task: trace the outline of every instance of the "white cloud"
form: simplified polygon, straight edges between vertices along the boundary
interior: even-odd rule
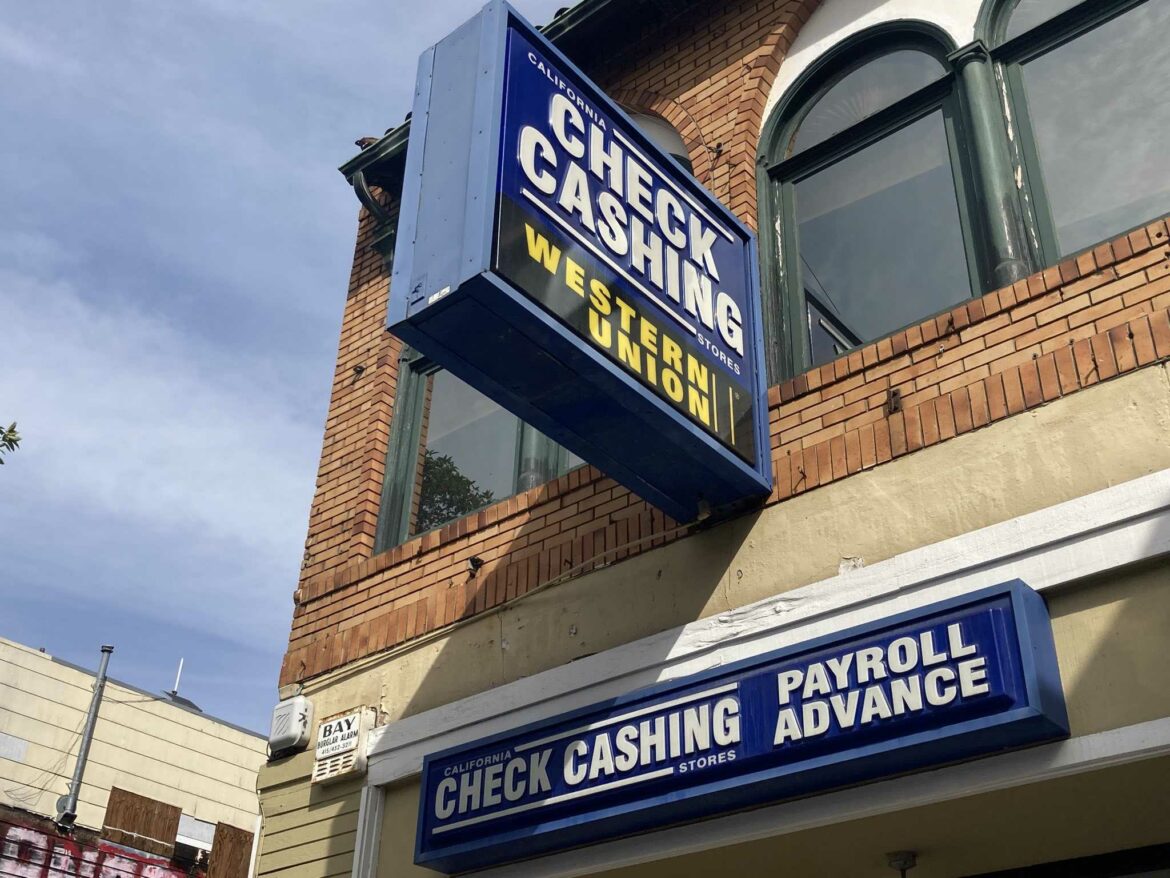
[[[248,355],[230,356],[194,348],[181,329],[154,315],[104,297],[101,305],[84,297],[69,283],[0,269],[0,324],[3,328],[2,418],[17,419],[25,442],[4,471],[6,503],[78,504],[130,522],[186,532],[193,538],[241,543],[258,560],[268,559],[285,569],[299,555],[312,487],[312,466],[320,441],[320,428],[281,405],[287,394],[267,385],[269,372]]]
[[[0,63],[7,63],[42,72],[52,72],[59,75],[71,75],[80,71],[79,65],[70,57],[49,49],[26,34],[22,34],[0,21]]]

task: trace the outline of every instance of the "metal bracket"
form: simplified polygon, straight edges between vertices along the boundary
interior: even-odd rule
[[[902,391],[897,388],[889,389],[886,405],[886,414],[889,416],[902,411]]]

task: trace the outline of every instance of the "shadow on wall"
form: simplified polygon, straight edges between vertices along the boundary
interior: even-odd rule
[[[647,541],[648,551],[629,557],[621,550],[598,556],[564,561],[563,566],[575,576],[471,618],[469,624],[443,631],[442,637],[413,651],[419,674],[408,689],[387,696],[404,700],[385,705],[393,715],[404,718],[584,657],[670,629],[732,607],[726,597],[733,560],[759,518],[758,512],[663,546],[662,535]],[[466,576],[477,593],[492,586],[470,568]],[[652,682],[646,679],[633,685],[616,682],[614,694]],[[670,650],[664,645],[662,660]],[[400,660],[412,662],[410,654]]]
[[[993,873],[1046,863],[1170,843],[1170,824],[1165,817],[1170,800],[1165,781],[1170,764],[1163,758],[1102,767],[1089,772],[888,813],[606,872],[614,878],[699,878],[716,875],[762,878],[775,874],[775,863],[783,861],[788,878],[822,878],[826,875],[848,875],[852,878],[889,878],[886,850],[912,850],[920,852],[913,878],[952,878]],[[1073,736],[1089,735],[1170,716],[1170,667],[1165,660],[1166,631],[1170,631],[1170,568],[1164,557],[1090,577],[1044,593],[1050,610]],[[1150,543],[1163,547],[1170,538],[1170,523],[1162,520]]]

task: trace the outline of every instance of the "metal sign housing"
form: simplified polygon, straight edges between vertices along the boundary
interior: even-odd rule
[[[423,768],[415,863],[449,873],[462,872],[984,755],[1068,735],[1068,723],[1049,619],[1042,597],[1017,580],[645,690],[426,757]]]
[[[421,57],[412,119],[391,291],[389,327],[412,346],[677,519],[690,522],[702,510],[737,509],[770,492],[771,465],[754,235],[672,158],[659,151],[622,110],[505,3],[495,1]]]

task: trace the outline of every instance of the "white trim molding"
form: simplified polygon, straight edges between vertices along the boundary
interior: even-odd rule
[[[767,807],[600,844],[479,872],[485,878],[570,878],[746,842],[804,831],[809,829],[1020,786],[1170,754],[1170,717],[957,765]]]
[[[712,617],[701,620],[575,661],[373,730],[369,736],[368,784],[383,785],[420,774],[423,756],[661,682],[681,677],[1016,578],[1040,591],[1170,552],[1170,470],[1165,470],[937,543]]]
[[[1170,552],[1170,470],[1165,470],[934,544],[715,616],[590,656],[376,729],[368,738],[368,774],[360,809],[353,878],[375,878],[384,798],[382,786],[419,775],[425,755],[582,707],[659,682],[678,678],[1019,577],[1039,592]],[[1170,717],[1046,745],[624,839],[485,871],[492,878],[582,875],[1020,785],[1170,754]]]
[[[927,22],[941,29],[960,47],[973,40],[977,16],[983,0],[846,0],[824,0],[801,28],[781,65],[769,92],[762,118],[763,125],[780,99],[801,74],[833,47],[851,35],[876,25],[899,21]]]
[[[367,876],[371,878],[377,874],[377,866],[380,850],[385,798],[383,787],[368,784],[362,788],[357,821],[353,859],[352,876]]]

